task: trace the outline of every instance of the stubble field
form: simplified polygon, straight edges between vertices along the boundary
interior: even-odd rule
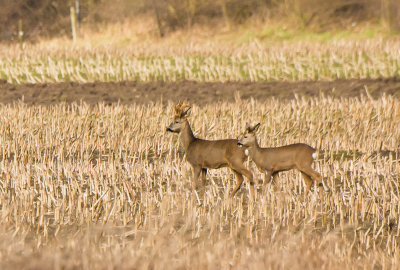
[[[268,186],[266,195],[258,191],[255,201],[250,201],[246,182],[233,200],[227,197],[235,184],[235,177],[228,169],[210,170],[204,197],[192,190],[191,170],[177,136],[164,132],[173,115],[172,106],[178,97],[152,98],[151,102],[103,103],[73,101],[29,106],[21,101],[0,105],[0,267],[6,269],[266,269],[306,269],[395,268],[400,266],[399,248],[400,240],[399,140],[400,102],[396,97],[381,94],[371,95],[367,86],[356,95],[341,97],[320,93],[305,97],[302,93],[281,99],[273,96],[252,99],[243,91],[232,89],[227,100],[206,103],[201,97],[192,96],[193,106],[189,120],[196,136],[209,139],[236,137],[244,131],[246,122],[260,122],[259,143],[263,146],[277,146],[298,142],[308,143],[320,150],[314,168],[322,174],[326,191],[320,199],[317,189],[304,197],[304,184],[299,174],[293,171],[280,174],[275,186]],[[375,44],[376,57],[369,70],[388,70],[388,75],[368,76],[364,73],[326,73],[328,80],[358,78],[397,77],[399,70],[389,68],[399,65],[398,58],[386,61],[389,53],[376,50],[384,45]],[[6,64],[1,77],[11,83],[31,83]],[[7,54],[22,70],[29,59],[19,58],[11,51]],[[250,160],[248,164],[258,181],[263,178]],[[55,82],[48,75],[41,83]],[[261,57],[261,66],[270,64]],[[224,77],[205,81],[225,81]],[[248,76],[236,80],[249,82]],[[284,67],[286,62],[280,62],[276,68]],[[302,78],[291,77],[294,84]],[[3,73],[8,68],[13,76]],[[350,74],[348,78],[336,74]],[[76,64],[75,71],[82,67]],[[199,84],[204,81],[194,78]]]

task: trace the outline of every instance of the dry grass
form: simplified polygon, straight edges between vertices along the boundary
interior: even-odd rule
[[[281,173],[276,189],[271,185],[265,197],[258,193],[255,203],[249,202],[246,184],[233,200],[226,199],[236,180],[228,169],[212,170],[204,198],[191,189],[191,171],[176,135],[166,134],[164,129],[171,120],[172,110],[158,103],[153,106],[88,106],[84,104],[27,107],[23,104],[0,106],[0,267],[11,269],[74,269],[78,268],[91,269],[251,269],[303,269],[398,268],[400,264],[399,249],[400,223],[398,219],[400,210],[399,175],[400,101],[389,97],[373,100],[367,98],[342,100],[320,97],[308,100],[279,101],[272,99],[265,102],[242,101],[238,97],[236,103],[211,104],[201,108],[194,106],[190,121],[195,132],[199,137],[214,138],[235,137],[243,131],[246,121],[262,123],[259,137],[261,145],[281,145],[301,141],[321,148],[321,152],[315,168],[323,175],[327,191],[322,200],[314,193],[303,198],[304,186],[297,172]],[[262,177],[250,162],[257,179]]]
[[[128,45],[96,45],[83,42],[75,44],[65,40],[28,45],[22,50],[18,47],[0,47],[0,78],[12,83],[39,83],[69,81],[81,82],[130,80],[147,82],[156,80],[171,81],[188,80],[201,81],[266,81],[287,80],[291,81],[306,80],[330,80],[340,78],[372,78],[400,76],[400,43],[395,40],[387,41],[376,38],[372,40],[354,41],[332,41],[319,43],[311,42],[293,42],[270,45],[263,44],[255,40],[246,45],[241,46],[219,43],[186,43],[186,45],[164,44],[128,43]]]

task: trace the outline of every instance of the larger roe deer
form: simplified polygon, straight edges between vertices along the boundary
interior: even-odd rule
[[[193,175],[194,187],[197,188],[198,180],[201,174],[201,180],[203,191],[205,187],[207,169],[216,169],[224,167],[228,167],[232,169],[237,179],[237,184],[232,192],[230,196],[233,197],[240,187],[244,179],[243,175],[246,177],[250,185],[250,197],[254,199],[254,185],[252,173],[243,165],[247,157],[245,154],[244,149],[238,146],[238,140],[234,139],[212,140],[207,140],[196,138],[193,133],[189,123],[187,119],[189,111],[191,107],[185,103],[179,103],[174,107],[175,111],[174,121],[167,127],[167,132],[180,133],[181,141],[185,150],[187,161],[191,164],[193,171]]]
[[[306,182],[306,189],[310,190],[314,180],[318,185],[322,194],[322,176],[312,168],[311,165],[316,157],[316,149],[306,144],[300,143],[288,145],[280,147],[264,148],[259,147],[256,136],[256,133],[261,123],[258,124],[251,126],[247,124],[245,133],[240,138],[238,142],[238,146],[244,146],[248,147],[249,156],[253,161],[261,172],[266,173],[263,190],[265,190],[266,184],[270,182],[272,177],[276,176],[279,172],[297,168],[296,169],[300,171]]]

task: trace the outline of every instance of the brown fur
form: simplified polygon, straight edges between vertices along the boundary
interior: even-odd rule
[[[251,198],[254,198],[254,186],[252,173],[244,166],[244,161],[246,160],[246,156],[244,152],[244,148],[238,147],[238,140],[234,139],[214,140],[206,140],[197,138],[194,136],[187,118],[190,107],[187,103],[179,103],[174,107],[175,111],[175,117],[173,122],[167,127],[167,131],[181,134],[181,141],[184,147],[186,154],[186,158],[193,168],[193,179],[195,188],[197,188],[198,179],[201,175],[202,187],[204,190],[205,185],[207,169],[216,169],[224,167],[228,167],[232,169],[237,178],[238,182],[230,196],[233,197],[240,187],[244,179],[243,175],[248,179],[250,186],[250,194]]]
[[[259,147],[255,133],[258,129],[260,124],[253,126],[247,124],[246,131],[241,137],[238,144],[248,147],[249,155],[261,172],[266,173],[264,184],[264,190],[266,184],[270,182],[272,177],[276,176],[279,172],[294,169],[296,169],[300,171],[306,182],[306,189],[310,190],[314,181],[318,184],[322,192],[322,178],[320,174],[314,170],[311,166],[314,160],[313,155],[317,150],[306,144],[300,143],[288,145],[280,147],[268,148],[263,148]]]

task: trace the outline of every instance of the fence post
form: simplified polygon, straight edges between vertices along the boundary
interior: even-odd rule
[[[18,22],[18,40],[21,48],[23,47],[24,35],[22,21],[22,19],[19,19]]]
[[[77,33],[76,16],[75,9],[72,5],[70,8],[71,21],[72,35],[72,37],[74,42],[76,42],[77,37]]]
[[[77,30],[76,30],[78,35],[79,35],[80,29],[80,22],[81,18],[80,17],[80,9],[79,0],[75,0],[75,5],[76,21],[76,26]]]
[[[159,37],[163,37],[164,35],[163,27],[161,21],[160,15],[159,12],[158,3],[155,2],[155,0],[152,0],[151,3],[152,6],[156,17],[157,26],[158,30],[158,33]]]

